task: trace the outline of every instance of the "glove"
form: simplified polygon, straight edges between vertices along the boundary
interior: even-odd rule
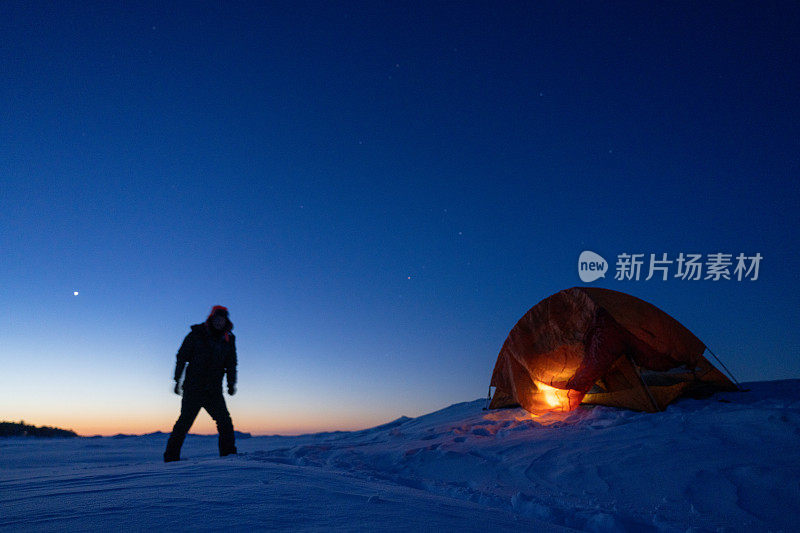
[[[230,396],[232,396],[236,394],[236,387],[235,385],[231,385],[229,384],[227,389]]]
[[[174,392],[176,394],[180,396],[182,394],[181,389],[181,385],[179,381],[175,381]]]

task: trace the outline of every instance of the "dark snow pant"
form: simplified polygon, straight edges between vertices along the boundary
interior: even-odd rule
[[[167,443],[167,447],[164,456],[164,461],[176,461],[180,459],[180,451],[185,438],[201,408],[205,408],[211,417],[215,420],[219,434],[218,441],[220,455],[223,456],[236,453],[235,441],[233,425],[221,391],[216,392],[196,391],[184,391],[180,415],[174,426]]]

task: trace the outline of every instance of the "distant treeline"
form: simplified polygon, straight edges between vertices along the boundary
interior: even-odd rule
[[[0,437],[22,436],[43,437],[75,437],[79,436],[74,431],[45,426],[37,427],[24,424],[24,420],[19,422],[0,422]]]

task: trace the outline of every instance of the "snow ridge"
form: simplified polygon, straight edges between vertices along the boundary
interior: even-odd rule
[[[0,529],[51,531],[121,528],[130,529],[266,529],[316,531],[494,530],[591,531],[795,531],[800,504],[800,380],[744,384],[748,392],[718,394],[705,400],[681,400],[660,413],[648,414],[603,407],[586,407],[565,415],[534,418],[522,409],[483,411],[484,400],[462,403],[416,418],[402,417],[381,426],[359,431],[322,433],[294,437],[264,436],[237,441],[241,456],[218,458],[215,437],[188,436],[182,461],[165,465],[161,461],[166,436],[161,434],[124,438],[0,439]]]
[[[747,384],[748,392],[720,394],[708,399],[679,401],[660,414],[639,413],[605,407],[584,407],[566,416],[534,418],[522,409],[482,411],[484,400],[458,404],[418,418],[406,418],[371,429],[297,444],[252,452],[246,459],[330,469],[372,480],[385,481],[516,513],[553,524],[586,531],[645,530],[716,530],[724,527],[793,529],[795,520],[787,510],[800,508],[800,452],[796,442],[800,431],[800,379],[783,382]]]

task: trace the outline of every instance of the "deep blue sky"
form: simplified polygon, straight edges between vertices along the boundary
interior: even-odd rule
[[[612,274],[592,284],[622,290],[652,302],[682,321],[724,359],[740,381],[800,377],[798,238],[800,128],[798,122],[800,8],[796,2],[580,2],[285,2],[179,3],[161,2],[33,3],[0,2],[0,229],[4,387],[0,391],[0,418],[74,427],[79,433],[168,430],[178,413],[178,398],[170,394],[173,356],[190,324],[202,321],[213,304],[228,305],[238,336],[241,393],[228,402],[239,428],[260,433],[360,427],[482,396],[504,337],[526,309],[556,291],[580,284],[576,257],[587,248],[613,262],[619,253],[762,253],[758,281],[615,281]],[[206,417],[195,429],[213,429]]]

